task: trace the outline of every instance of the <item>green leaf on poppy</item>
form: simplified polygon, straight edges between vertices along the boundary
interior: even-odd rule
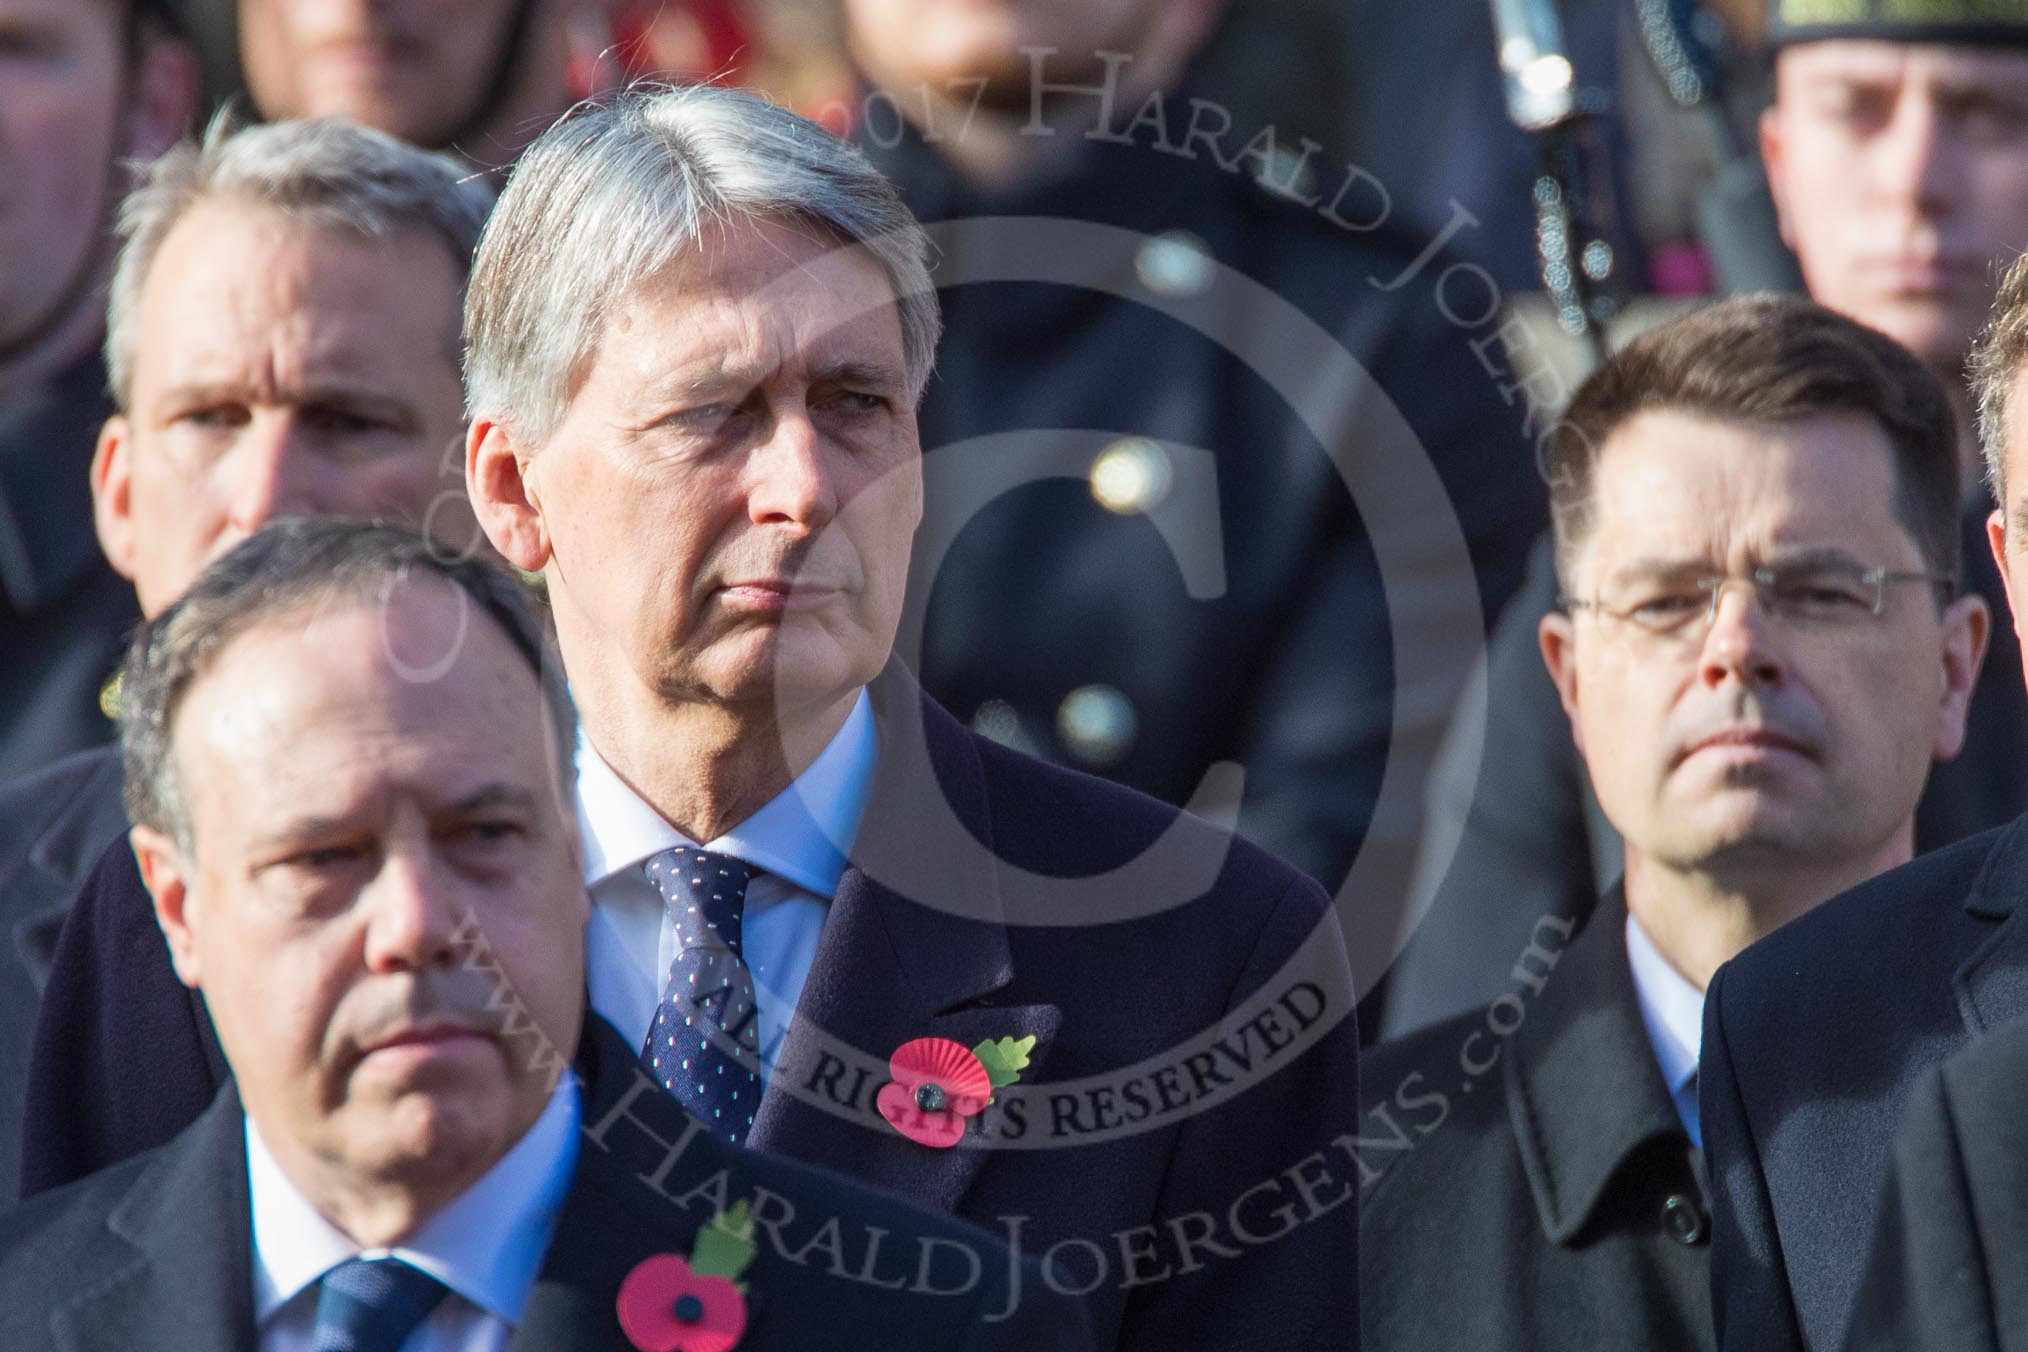
[[[728,1211],[719,1214],[698,1233],[689,1263],[693,1273],[736,1280],[750,1263],[756,1251],[752,1239],[753,1227],[747,1202],[742,1201]]]
[[[974,1048],[974,1052],[987,1072],[992,1086],[996,1089],[1018,1082],[1021,1073],[1029,1064],[1031,1052],[1036,1042],[1034,1034],[1019,1039],[1004,1037],[996,1040],[988,1039]]]

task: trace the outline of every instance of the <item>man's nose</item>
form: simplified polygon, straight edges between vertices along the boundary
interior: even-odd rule
[[[776,416],[766,441],[752,448],[747,465],[747,502],[750,519],[757,524],[787,524],[812,533],[825,527],[837,514],[839,504],[827,445],[807,411],[798,409]]]
[[[1950,195],[1947,130],[1932,97],[1919,90],[1904,90],[1895,102],[1892,117],[1874,149],[1871,187],[1879,199],[1909,208],[1917,217],[1933,217],[1947,211]]]
[[[1773,623],[1763,609],[1752,585],[1728,584],[1715,597],[1715,610],[1704,637],[1699,676],[1708,687],[1717,688],[1731,679],[1753,688],[1778,688],[1786,681],[1786,664]]]
[[[449,969],[455,957],[453,939],[463,918],[453,901],[446,871],[427,848],[399,848],[390,850],[360,899],[368,911],[364,962],[370,971],[383,973],[404,970]]]
[[[328,467],[309,445],[310,435],[300,419],[286,413],[258,415],[250,422],[231,459],[230,519],[240,534],[251,534],[271,519],[282,516],[316,514],[322,510],[319,485]]]

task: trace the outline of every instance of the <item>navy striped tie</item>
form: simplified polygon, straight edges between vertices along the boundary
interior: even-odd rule
[[[740,952],[744,895],[755,870],[738,859],[690,847],[676,847],[648,859],[643,870],[664,900],[675,927],[678,949],[643,1052],[657,1078],[686,1109],[716,1135],[738,1145],[744,1141],[760,1097],[757,1015],[753,978]]]
[[[434,1277],[396,1258],[350,1259],[329,1270],[321,1280],[311,1352],[396,1352],[448,1293],[448,1289]]]

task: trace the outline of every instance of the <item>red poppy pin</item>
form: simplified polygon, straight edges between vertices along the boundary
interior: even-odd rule
[[[626,1336],[640,1352],[727,1352],[737,1344],[748,1322],[744,1286],[737,1281],[755,1255],[748,1204],[743,1202],[715,1218],[699,1233],[689,1259],[672,1254],[653,1255],[635,1266],[622,1283],[617,1298],[618,1319]]]
[[[963,1137],[967,1120],[993,1101],[994,1091],[1018,1081],[1037,1039],[1032,1035],[1021,1038],[989,1039],[970,1051],[951,1039],[929,1037],[912,1040],[895,1050],[890,1060],[891,1082],[879,1091],[876,1101],[880,1112],[901,1134],[922,1145],[949,1149]]]

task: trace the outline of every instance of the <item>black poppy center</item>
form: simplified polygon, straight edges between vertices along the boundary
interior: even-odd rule
[[[702,1300],[693,1294],[685,1294],[676,1301],[674,1307],[674,1316],[678,1323],[686,1325],[696,1324],[704,1318],[705,1308]]]
[[[915,1094],[915,1100],[918,1108],[925,1112],[934,1112],[941,1111],[946,1107],[947,1099],[945,1091],[940,1085],[933,1083],[925,1083],[918,1088]]]

